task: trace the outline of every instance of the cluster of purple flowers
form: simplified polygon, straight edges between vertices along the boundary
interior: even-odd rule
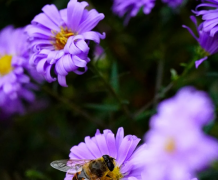
[[[34,95],[31,90],[35,86],[30,81],[30,77],[23,72],[27,72],[37,81],[41,81],[41,76],[49,82],[58,81],[61,86],[67,86],[66,77],[70,71],[78,74],[82,74],[86,72],[88,68],[87,65],[90,60],[88,54],[90,49],[88,44],[90,40],[98,44],[100,40],[105,38],[105,33],[100,34],[92,29],[104,18],[104,14],[98,13],[95,9],[87,10],[88,3],[84,1],[79,3],[77,0],[70,0],[66,9],[58,10],[55,5],[45,5],[42,9],[43,12],[34,17],[30,25],[20,29],[14,29],[10,26],[1,31],[0,48],[0,90],[1,98],[0,103],[1,111],[5,110],[11,112],[23,112],[22,99],[29,101],[33,101]],[[131,17],[136,15],[140,8],[142,7],[145,14],[149,14],[154,6],[155,4],[155,0],[141,0],[137,1],[131,0],[114,0],[113,11],[120,16],[127,14],[127,20]],[[163,2],[175,7],[179,5],[182,1],[163,1]],[[4,109],[6,101],[10,105],[5,108]],[[19,108],[14,108],[18,105],[19,103]],[[97,52],[101,49],[97,48]],[[96,58],[98,55],[94,54]]]
[[[145,14],[149,14],[154,6],[155,4],[155,0],[136,0],[138,1],[132,0],[114,0],[114,3],[112,8],[114,13],[121,17],[127,14],[126,23],[127,23],[130,18],[136,16],[140,8],[143,7],[143,11]]]
[[[88,56],[89,50],[88,41],[91,40],[99,44],[100,40],[105,38],[105,33],[101,34],[98,32],[92,30],[104,17],[103,13],[99,13],[94,9],[90,10],[84,9],[88,6],[88,2],[77,2],[77,0],[70,0],[66,9],[59,10],[53,5],[47,5],[42,8],[43,13],[41,13],[32,20],[31,25],[29,25],[24,28],[14,29],[11,26],[7,27],[0,32],[0,109],[0,113],[7,113],[11,114],[16,113],[23,113],[24,109],[22,100],[32,102],[35,98],[32,90],[38,88],[30,82],[30,78],[31,78],[38,82],[41,82],[43,77],[49,82],[55,81],[56,77],[51,76],[51,73],[56,75],[60,85],[67,86],[66,81],[66,75],[71,71],[77,74],[83,74],[87,69],[87,64],[90,60]]]
[[[157,0],[113,0],[113,5],[112,9],[114,13],[118,15],[120,17],[124,17],[122,16],[126,15],[125,24],[128,23],[129,19],[132,17],[136,16],[140,9],[141,7],[143,10],[144,14],[149,14],[155,5],[155,1]],[[178,7],[182,4],[183,0],[162,0],[162,2],[168,4],[169,7],[174,8],[174,9]]]
[[[84,142],[71,148],[70,159],[96,159],[106,155],[113,157],[116,161],[117,170],[121,175],[123,180],[196,180],[196,173],[209,165],[213,160],[218,159],[218,142],[214,139],[207,135],[202,130],[203,126],[207,125],[214,117],[214,106],[207,94],[190,87],[187,87],[180,90],[175,97],[168,99],[159,104],[156,114],[150,119],[150,129],[144,137],[144,144],[137,148],[140,139],[133,135],[124,136],[124,131],[122,127],[118,129],[116,136],[108,129],[104,130],[102,135],[98,129],[94,137],[86,137]],[[82,74],[87,71],[87,65],[90,61],[88,55],[90,50],[88,42],[93,41],[99,45],[101,39],[105,39],[105,33],[100,33],[92,30],[104,18],[104,14],[98,13],[95,9],[87,10],[88,3],[75,0],[70,0],[66,9],[58,10],[55,5],[47,5],[42,8],[43,12],[39,14],[32,20],[31,24],[23,28],[15,29],[11,26],[7,27],[0,32],[0,109],[3,113],[23,113],[24,109],[22,101],[32,102],[35,98],[33,91],[38,87],[30,81],[30,77],[36,81],[41,82],[41,75],[49,82],[58,81],[61,86],[67,86],[66,77],[70,71],[78,74]],[[195,63],[197,68],[210,55],[218,52],[218,17],[217,12],[218,4],[218,0],[203,0],[203,3],[198,6],[194,12],[197,16],[202,15],[204,22],[198,25],[195,16],[190,17],[195,24],[198,34],[198,38],[189,27],[185,26],[196,40],[198,41],[203,50],[203,57]],[[149,14],[154,6],[156,0],[114,0],[113,11],[120,16],[127,14],[127,21],[131,17],[135,16],[142,7],[145,14]],[[179,6],[183,0],[163,0],[163,2],[174,8]],[[96,46],[96,52],[95,57],[98,59],[103,55],[103,50],[100,46]],[[71,180],[75,174],[67,174],[65,180]],[[210,7],[213,9],[207,10],[198,10],[202,7]],[[54,78],[51,74],[55,74]]]
[[[143,179],[152,180],[197,180],[196,176],[196,172],[210,165],[211,162],[218,158],[218,141],[203,133],[202,127],[214,119],[214,107],[212,102],[206,93],[195,89],[191,87],[185,87],[178,92],[175,96],[160,103],[158,107],[157,112],[150,120],[150,129],[146,134],[144,138],[144,143],[137,148],[140,139],[133,135],[124,136],[124,131],[122,127],[118,129],[116,136],[108,129],[103,131],[102,135],[98,129],[94,137],[87,136],[84,141],[77,146],[73,146],[69,155],[70,159],[96,159],[106,155],[113,157],[116,161],[119,171],[122,175],[122,180],[139,180]],[[67,174],[65,180],[72,180],[74,174]]]

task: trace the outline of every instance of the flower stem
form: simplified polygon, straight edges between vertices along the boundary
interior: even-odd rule
[[[119,96],[115,91],[110,84],[104,77],[100,71],[99,71],[95,65],[90,63],[91,65],[90,69],[91,69],[94,74],[95,74],[100,78],[104,85],[116,100],[117,100],[126,116],[127,116],[128,119],[133,120],[133,117],[129,111],[128,108],[124,102],[123,104],[123,102]]]
[[[69,107],[75,112],[79,114],[86,119],[91,122],[97,125],[102,128],[105,128],[104,124],[99,120],[91,117],[91,115],[90,115],[86,112],[80,108],[79,107],[78,105],[72,102],[70,102],[66,99],[64,97],[60,97],[60,95],[59,95],[50,89],[46,87],[42,87],[42,91],[43,90],[47,93],[52,96],[59,101],[65,104]]]
[[[161,92],[156,94],[153,99],[146,104],[136,112],[135,113],[133,117],[136,118],[138,116],[147,109],[154,103],[152,102],[158,101],[159,97],[160,98],[170,90],[171,90],[172,87],[184,77],[186,76],[189,71],[189,70],[193,68],[195,64],[196,58],[193,58],[192,62],[191,60],[190,62],[186,67],[180,76],[178,76],[178,78],[169,83]]]

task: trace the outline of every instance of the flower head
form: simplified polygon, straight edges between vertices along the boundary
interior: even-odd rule
[[[11,26],[4,28],[0,33],[0,110],[4,113],[9,113],[9,114],[17,112],[21,114],[24,110],[21,99],[24,99],[28,101],[34,101],[34,95],[30,89],[35,88],[35,86],[29,82],[30,80],[28,76],[24,74],[24,70],[30,71],[30,68],[28,62],[29,55],[28,50],[28,46],[27,42],[26,37],[22,28],[15,29]]]
[[[182,0],[162,0],[163,3],[167,3],[168,5],[169,6],[173,8],[175,8],[179,6],[179,4],[180,6],[183,1],[184,0]]]
[[[113,6],[112,8],[113,12],[119,16],[119,17],[123,17],[126,13],[127,14],[126,23],[128,22],[130,18],[136,16],[141,7],[142,9],[143,7],[143,11],[145,14],[149,14],[154,6],[155,4],[155,0],[122,0],[114,0]]]
[[[189,180],[195,176],[196,171],[201,170],[209,165],[211,161],[218,158],[218,142],[214,139],[206,135],[202,131],[202,126],[206,124],[213,117],[214,113],[212,110],[213,105],[207,95],[203,92],[194,90],[196,89],[187,87],[180,90],[176,96],[168,100],[163,101],[158,108],[157,114],[152,117],[150,122],[151,128],[145,136],[145,141],[147,145],[147,150],[144,154],[145,168],[143,174],[148,180]],[[158,173],[155,172],[158,168]]]
[[[213,36],[210,35],[209,32],[205,32],[203,29],[203,24],[200,24],[198,27],[196,19],[194,16],[191,16],[191,20],[195,23],[197,31],[198,31],[199,37],[195,36],[195,35],[192,30],[188,27],[184,25],[183,26],[183,27],[188,29],[191,34],[198,42],[201,47],[201,48],[198,53],[201,57],[201,59],[200,59],[195,62],[196,68],[204,61],[209,57],[207,56],[214,54],[218,52],[218,34],[217,34]]]
[[[142,151],[142,147],[135,150],[140,140],[140,139],[133,135],[124,136],[124,132],[123,128],[119,128],[117,132],[116,136],[109,130],[104,130],[102,135],[98,129],[94,137],[88,137],[90,136],[85,137],[85,142],[80,143],[78,146],[73,146],[70,153],[69,157],[72,159],[96,159],[101,157],[104,155],[108,155],[115,159],[117,165],[119,170],[123,177],[122,180],[132,180],[130,179],[141,180],[141,173],[142,167],[140,167],[139,159],[139,155]],[[72,179],[72,175],[67,174],[65,180]]]
[[[210,123],[214,118],[214,106],[212,102],[207,93],[203,92],[204,91],[199,91],[192,87],[185,87],[181,89],[180,89],[174,97],[168,99],[163,101],[158,105],[157,109],[158,113],[154,116],[153,116],[151,121],[150,123],[153,129],[154,128],[165,125],[164,124],[164,123],[168,126],[172,121],[173,125],[183,126],[187,125],[196,127],[201,128],[206,125]],[[166,117],[164,121],[159,121],[160,117]],[[181,114],[181,116],[177,115]],[[179,116],[176,118],[174,117]]]
[[[92,30],[104,16],[102,13],[98,13],[95,9],[89,11],[84,8],[89,4],[86,2],[77,2],[77,0],[71,0],[68,4],[67,8],[59,11],[54,5],[47,5],[42,8],[43,13],[41,13],[34,18],[31,25],[27,26],[26,31],[29,36],[29,39],[31,43],[31,47],[33,54],[30,60],[31,64],[35,65],[38,72],[43,75],[48,82],[56,81],[56,78],[51,76],[52,67],[54,66],[54,72],[57,76],[59,84],[63,86],[67,86],[66,81],[66,77],[68,73],[72,71],[77,74],[83,74],[87,69],[87,64],[90,60],[88,57],[89,47],[86,41],[88,40],[92,40],[99,44],[100,40],[105,38],[105,33],[101,34]]]
[[[203,31],[208,32],[209,32],[210,36],[214,36],[217,33],[218,29],[218,1],[216,0],[202,0],[203,3],[202,3],[197,6],[195,11],[192,11],[198,16],[202,15],[202,19],[204,20],[202,27]],[[208,8],[206,9],[200,10],[198,9],[202,7]],[[211,9],[208,9],[209,8]]]

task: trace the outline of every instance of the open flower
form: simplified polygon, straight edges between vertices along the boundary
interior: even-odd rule
[[[194,16],[191,16],[191,20],[195,23],[196,27],[199,37],[196,36],[190,28],[184,25],[183,26],[183,27],[188,29],[191,34],[198,42],[201,47],[201,49],[197,52],[198,54],[201,58],[195,62],[195,65],[197,69],[199,65],[208,58],[209,55],[212,55],[218,52],[218,34],[216,34],[213,36],[210,35],[209,32],[205,32],[203,28],[203,25],[205,25],[201,23],[198,27],[196,19]]]
[[[30,80],[28,76],[24,74],[24,70],[30,71],[28,60],[29,56],[28,51],[28,46],[24,32],[22,28],[15,29],[11,26],[4,28],[0,33],[0,111],[10,114],[15,113],[23,113],[24,109],[22,103],[22,98],[30,102],[34,100],[34,95],[31,90],[31,89],[36,87],[30,83]]]
[[[90,60],[88,57],[89,47],[86,41],[88,40],[92,40],[99,44],[100,40],[105,38],[105,33],[101,34],[92,30],[104,16],[102,13],[98,13],[95,9],[89,11],[84,8],[89,4],[86,2],[77,2],[77,0],[71,0],[68,4],[67,9],[59,10],[53,5],[47,5],[42,8],[43,13],[41,13],[34,18],[31,25],[27,26],[26,31],[29,36],[29,39],[31,43],[31,47],[33,54],[30,60],[31,64],[35,65],[38,72],[43,75],[48,82],[56,81],[56,78],[51,76],[52,67],[54,66],[54,72],[57,76],[59,84],[63,86],[67,86],[66,81],[66,77],[68,73],[72,71],[77,74],[83,74],[87,69],[87,64]]]
[[[140,139],[133,135],[124,136],[124,132],[123,128],[119,128],[117,132],[116,136],[109,130],[104,130],[102,135],[98,129],[94,137],[88,137],[90,136],[85,137],[85,142],[80,143],[78,146],[73,146],[70,153],[69,157],[72,159],[96,159],[101,157],[104,155],[108,155],[115,158],[116,163],[119,168],[119,170],[123,177],[120,179],[127,180],[141,180],[141,175],[142,167],[139,162],[140,154],[143,150],[143,146],[139,148],[135,151],[136,147],[139,143]],[[67,174],[65,180],[72,179],[73,175]]]
[[[155,0],[121,0],[114,0],[113,6],[112,8],[113,12],[119,16],[119,17],[123,17],[126,13],[126,18],[125,23],[128,23],[129,19],[132,17],[136,16],[141,7],[142,9],[143,7],[143,11],[145,14],[149,14],[154,6],[155,4]]]
[[[198,16],[202,15],[203,23],[202,28],[205,32],[209,32],[210,36],[214,36],[217,33],[218,29],[218,1],[216,0],[202,0],[203,3],[199,4],[193,12]],[[200,9],[198,8],[202,8],[202,7],[207,9],[198,10]]]
[[[185,87],[181,89],[180,89],[175,96],[163,101],[158,105],[157,109],[158,113],[152,117],[152,119],[150,123],[152,128],[156,128],[160,126],[161,127],[165,125],[167,126],[171,123],[175,123],[173,125],[183,126],[189,124],[189,126],[199,127],[197,128],[200,129],[204,126],[210,123],[214,118],[214,106],[208,94],[203,91],[199,91],[192,87]],[[174,117],[181,113],[182,110],[182,116],[178,116],[175,120]],[[159,120],[164,117],[166,117],[165,120],[161,121]]]
[[[169,7],[175,8],[182,4],[183,0],[162,0],[162,2],[168,4],[168,6],[171,6]]]
[[[144,151],[145,168],[142,176],[149,180],[189,180],[194,177],[196,172],[205,168],[213,161],[218,158],[218,142],[210,136],[204,134],[201,127],[213,117],[214,113],[211,109],[212,105],[210,100],[204,92],[197,91],[193,88],[188,87],[181,90],[176,96],[168,100],[163,101],[157,111],[157,114],[152,117],[150,122],[151,128],[145,136],[145,141],[147,145],[147,151]]]

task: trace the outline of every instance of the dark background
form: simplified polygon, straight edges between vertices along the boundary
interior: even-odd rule
[[[123,19],[116,16],[111,12],[112,0],[89,0],[90,8],[94,8],[105,14],[105,19],[101,21],[96,29],[101,32],[106,32],[107,36],[101,43],[105,50],[106,57],[96,63],[99,70],[119,97],[120,103],[90,68],[84,75],[80,76],[71,73],[67,76],[68,88],[63,88],[56,82],[50,84],[44,83],[40,91],[36,92],[37,99],[35,103],[27,106],[27,113],[23,116],[17,115],[0,120],[0,180],[60,180],[64,178],[65,174],[50,167],[49,162],[60,159],[67,159],[71,147],[84,140],[84,136],[93,136],[97,128],[101,130],[108,128],[116,133],[118,127],[124,127],[126,134],[134,134],[141,138],[149,128],[149,119],[154,113],[158,102],[175,94],[178,89],[187,85],[191,85],[208,92],[217,106],[218,102],[218,88],[217,55],[213,55],[197,69],[193,67],[182,77],[176,82],[176,74],[181,75],[185,68],[180,63],[188,64],[196,58],[196,48],[198,44],[186,29],[182,28],[183,24],[190,26],[194,29],[194,25],[189,18],[198,2],[190,0],[179,9],[173,10],[157,0],[155,7],[149,15],[144,15],[141,10],[137,17],[131,19],[127,26],[123,25]],[[41,10],[44,5],[54,3],[59,9],[67,7],[68,0],[0,0],[0,29],[11,24],[17,27],[22,27],[28,24]],[[218,168],[215,164],[210,169],[199,174],[200,179],[217,180],[218,174]],[[218,124],[216,119],[212,126],[207,127],[207,133],[218,138]],[[89,57],[93,57],[94,44],[90,43],[92,49]],[[154,98],[158,94],[158,98]],[[173,81],[174,83],[168,86]]]

